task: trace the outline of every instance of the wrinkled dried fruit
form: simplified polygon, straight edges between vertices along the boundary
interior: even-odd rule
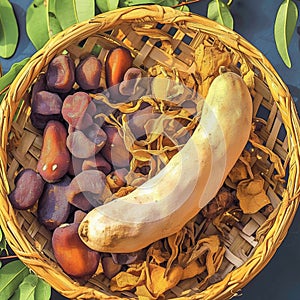
[[[106,182],[105,174],[103,172],[96,170],[86,170],[88,171],[83,171],[73,178],[69,185],[66,189],[66,196],[68,201],[75,206],[82,210],[86,211],[94,207],[98,206],[102,204],[100,200],[103,192],[105,188]]]
[[[105,159],[115,168],[117,168],[128,167],[130,162],[131,156],[130,152],[126,149],[126,147],[122,138],[118,132],[117,128],[116,128],[112,126],[104,126],[103,129],[107,135],[107,139],[106,143],[102,149],[101,152]]]
[[[233,205],[234,200],[235,198],[233,194],[231,193],[229,189],[222,187],[218,192],[216,196],[201,210],[202,215],[206,218],[209,219],[213,219],[218,215],[222,213],[228,208]]]
[[[42,177],[38,173],[31,169],[24,169],[16,176],[15,181],[15,187],[13,191],[8,195],[8,197],[12,205],[16,209],[25,210],[30,208],[34,206],[34,205],[40,197],[43,191],[44,185],[45,183]]]
[[[136,138],[136,139],[140,139],[140,138],[145,136],[146,132],[145,129],[145,125],[149,120],[153,120],[159,117],[162,114],[156,113],[154,112],[152,106],[148,106],[146,107],[128,115],[128,124],[132,132]]]
[[[96,89],[99,87],[101,71],[102,67],[101,61],[94,56],[89,56],[81,61],[77,67],[75,72],[76,80],[76,81],[81,88],[85,90],[89,90]]]
[[[125,178],[128,173],[128,170],[125,168],[120,168],[122,169],[117,169],[115,170],[107,176],[107,182],[109,186],[112,190],[118,189],[121,187],[126,185],[126,178]]]
[[[70,154],[66,146],[67,131],[63,124],[59,121],[51,120],[47,124],[44,130],[42,147],[39,159],[37,165],[37,170],[41,175],[45,181],[49,182],[53,182],[57,181],[64,176],[67,172],[69,168],[70,160]]]
[[[32,99],[31,108],[31,113],[30,117],[33,126],[39,129],[44,129],[48,121],[53,120],[59,120],[62,118],[61,113],[63,102],[58,94],[46,91],[41,91],[36,93]]]
[[[92,116],[86,112],[88,108],[91,101],[91,98],[87,93],[83,92],[77,92],[75,93],[67,96],[64,101],[63,103],[62,110],[62,114],[63,118],[67,121],[70,126],[77,129],[82,130],[86,128],[91,125],[92,125]]]
[[[65,273],[76,278],[84,278],[92,276],[96,271],[98,267],[100,259],[100,255],[99,252],[94,251],[89,248],[83,243],[79,237],[78,233],[78,229],[79,223],[74,223],[70,224],[66,224],[56,228],[53,233],[52,240],[52,245],[54,254],[57,261],[60,266],[61,266]]]
[[[70,212],[70,204],[67,200],[65,194],[65,188],[71,181],[70,177],[65,176],[62,181],[55,183],[46,183],[44,189],[43,193],[38,203],[38,219],[40,223],[46,226],[49,230],[53,230],[57,227],[66,222]]]
[[[75,66],[73,60],[69,56],[65,55],[57,55],[50,63],[46,75],[47,85],[50,91],[61,93],[65,93],[69,92],[72,88],[75,82]]]

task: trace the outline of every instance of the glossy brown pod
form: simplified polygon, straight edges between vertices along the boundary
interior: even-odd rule
[[[108,54],[105,61],[105,71],[106,87],[108,88],[110,101],[117,103],[118,102],[126,101],[127,96],[121,95],[119,91],[119,85],[121,81],[122,81],[127,70],[131,67],[133,62],[133,58],[129,50],[123,47],[116,47],[118,48],[111,49]]]
[[[99,252],[94,251],[87,247],[81,240],[78,234],[79,223],[74,223],[70,224],[66,224],[56,228],[53,233],[52,238],[52,245],[54,254],[57,261],[60,266],[61,266],[65,273],[76,278],[82,278],[87,279],[95,273],[98,267],[100,259],[100,255]]]
[[[57,181],[63,177],[67,172],[69,168],[70,160],[70,154],[66,146],[67,130],[61,122],[52,120],[48,122],[44,130],[42,147],[40,157],[37,164],[37,170],[41,175],[45,181],[49,182],[53,182]]]
[[[131,67],[133,62],[133,58],[129,50],[121,46],[110,50],[106,58],[105,63],[106,84],[108,88],[115,85],[119,84],[123,79],[125,72]]]
[[[76,81],[81,88],[85,90],[89,90],[96,89],[99,87],[101,74],[102,66],[102,65],[101,61],[94,56],[88,56],[88,57],[82,60],[76,68],[75,73]]]
[[[46,75],[44,74],[40,74],[35,82],[32,87],[32,91],[31,94],[32,100],[35,97],[36,93],[40,92],[41,91],[47,91],[48,89],[46,79]]]
[[[53,120],[58,120],[62,119],[61,112],[62,107],[63,103],[62,100],[58,94],[46,91],[41,91],[36,93],[32,99],[31,106],[31,113],[30,118],[33,126],[39,129],[44,129],[48,121]]]
[[[71,181],[70,177],[65,176],[62,181],[55,183],[46,183],[44,189],[43,193],[40,198],[38,204],[38,219],[40,223],[46,226],[49,230],[53,230],[57,227],[66,222],[70,212],[70,204],[67,200],[65,194],[65,188]]]
[[[61,93],[65,93],[69,92],[72,88],[75,82],[75,66],[73,60],[67,55],[62,54],[57,56],[50,62],[46,75],[47,86],[50,91]]]
[[[38,173],[31,169],[24,169],[16,176],[15,181],[15,187],[8,196],[9,199],[13,207],[17,209],[24,210],[28,209],[34,206],[34,205],[40,197],[43,191],[44,186],[45,182],[42,177]]]

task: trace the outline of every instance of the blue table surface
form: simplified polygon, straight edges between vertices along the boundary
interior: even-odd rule
[[[299,18],[297,24],[297,29],[292,38],[289,49],[292,65],[290,69],[285,66],[278,54],[274,40],[273,33],[273,26],[277,10],[282,0],[254,0],[250,1],[234,0],[231,9],[235,21],[235,25],[234,29],[255,46],[263,53],[272,64],[288,87],[296,104],[299,113],[300,110],[300,22]],[[300,299],[300,229],[300,212],[298,211],[285,239],[269,263],[246,287],[241,290],[240,294],[241,300],[248,300],[252,299],[261,300],[270,299],[277,300],[296,300]],[[9,59],[1,59],[1,63],[3,67],[3,71],[7,72],[13,63],[19,61],[23,58],[31,56],[35,51],[26,34],[26,9],[33,0],[11,0],[18,20],[20,31],[20,36],[18,48],[14,56]],[[201,15],[206,15],[208,0],[204,0],[190,5],[191,11]],[[53,290],[51,299],[57,300],[66,299]],[[299,9],[300,7],[299,2],[295,0]]]

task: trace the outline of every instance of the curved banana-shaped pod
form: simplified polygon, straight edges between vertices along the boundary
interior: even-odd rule
[[[232,72],[223,72],[213,81],[204,104],[200,121],[192,136],[184,146],[158,174],[129,194],[98,207],[90,211],[79,226],[79,234],[83,242],[92,249],[103,252],[119,253],[132,252],[147,246],[151,243],[175,233],[179,230],[205,206],[217,193],[223,184],[227,176],[242,152],[248,140],[251,128],[252,118],[252,100],[248,88],[240,76]]]

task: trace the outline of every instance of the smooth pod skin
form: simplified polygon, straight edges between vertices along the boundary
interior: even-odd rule
[[[133,61],[133,57],[131,55],[129,50],[123,47],[117,47],[117,48],[110,50],[105,61],[105,68],[106,80],[107,88],[119,84],[123,79],[124,75],[128,69],[132,66]]]
[[[8,196],[9,199],[12,205],[15,209],[25,210],[33,207],[40,197],[43,191],[45,182],[42,178],[38,173],[31,169],[24,169],[15,177],[15,187]]]
[[[38,219],[40,223],[50,230],[53,230],[62,224],[66,222],[70,212],[71,205],[67,200],[65,194],[65,189],[67,185],[72,181],[67,175],[59,182],[53,183],[46,183],[41,196],[38,203],[38,207],[37,211],[38,215]]]
[[[58,94],[46,91],[41,91],[36,93],[32,99],[31,108],[31,113],[30,118],[33,126],[39,129],[44,129],[48,121],[53,120],[61,120],[62,118],[61,114],[62,104],[63,104],[62,100]]]
[[[100,78],[102,66],[101,61],[94,56],[89,56],[81,61],[77,67],[75,71],[75,73],[76,81],[81,88],[85,90],[89,90],[96,89],[99,87],[100,82]]]
[[[79,230],[79,237],[92,249],[105,252],[118,253],[132,252],[144,248],[153,242],[176,233],[208,203],[215,197],[248,141],[252,120],[252,100],[248,89],[241,77],[232,72],[226,72],[221,74],[213,81],[203,106],[202,115],[199,123],[193,134],[184,146],[158,174],[127,195],[110,202],[89,212],[80,225]]]
[[[72,223],[70,224],[64,224],[54,230],[52,237],[52,245],[55,257],[58,263],[67,274],[76,278],[87,278],[93,275],[97,269],[100,259],[100,255],[99,253],[88,248],[81,240],[78,235],[78,223]]]
[[[37,170],[46,182],[55,182],[62,178],[67,172],[69,168],[70,160],[70,154],[66,146],[67,130],[61,122],[54,120],[50,120],[47,124],[44,130],[43,139],[43,143],[41,151],[40,157],[37,164]]]
[[[72,87],[75,82],[75,68],[74,61],[67,55],[61,54],[52,59],[50,63],[46,74],[46,78],[48,89],[53,92],[66,93],[70,91]]]

